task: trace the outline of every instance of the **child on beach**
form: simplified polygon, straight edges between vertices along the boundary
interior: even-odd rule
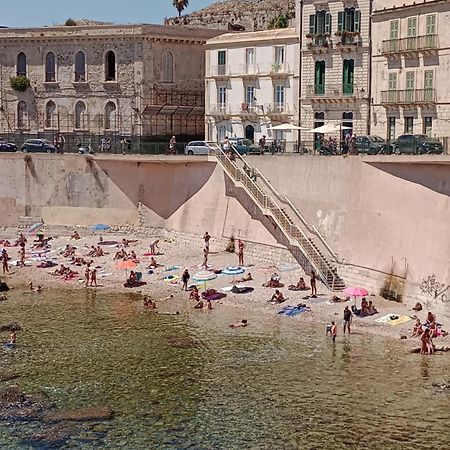
[[[333,343],[335,342],[337,335],[337,327],[335,322],[333,320],[331,323],[331,338]]]
[[[91,271],[90,280],[90,284],[91,288],[93,286],[97,287],[97,270],[95,268]]]
[[[188,290],[188,282],[190,278],[190,274],[189,273],[188,268],[185,268],[185,269],[182,275],[182,281],[183,285],[182,289],[186,291]]]

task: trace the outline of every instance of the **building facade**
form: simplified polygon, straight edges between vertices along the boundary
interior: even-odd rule
[[[51,139],[56,133],[82,141],[106,136],[120,140],[124,137],[158,139],[165,139],[170,135],[203,136],[204,118],[204,44],[207,39],[220,33],[214,30],[184,29],[154,25],[97,25],[93,26],[55,27],[33,29],[0,29],[0,136],[16,136],[16,141],[30,137],[45,137]]]
[[[370,111],[369,107],[370,91],[370,26],[371,0],[322,1],[314,0],[305,0],[297,16],[302,37],[301,60],[301,83],[300,126],[311,129],[329,122],[340,123],[352,129],[354,134],[366,134],[370,132]],[[318,147],[319,136],[309,137],[303,134],[304,141],[311,140],[309,146]]]
[[[401,134],[426,134],[431,137],[446,138],[450,135],[450,90],[448,86],[450,70],[450,2],[441,0],[427,0],[419,3],[412,0],[404,0],[395,6],[391,0],[375,0],[373,15],[373,67],[372,71],[373,99],[373,132],[392,141]]]
[[[298,124],[299,74],[299,35],[294,28],[244,33],[231,33],[208,40],[206,46],[206,107],[205,111],[206,139],[221,142],[226,137],[244,137],[256,142],[264,135],[269,140],[280,140],[286,143],[288,152],[298,137],[298,132],[272,130],[272,127],[282,123]]]

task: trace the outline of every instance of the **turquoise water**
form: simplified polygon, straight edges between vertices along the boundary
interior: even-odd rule
[[[1,369],[21,375],[17,380],[0,383],[0,389],[15,383],[29,394],[43,390],[60,409],[90,406],[110,406],[116,415],[113,420],[100,424],[81,424],[74,429],[67,443],[56,448],[105,449],[344,449],[410,449],[449,448],[450,396],[435,389],[433,383],[450,382],[450,359],[447,354],[431,357],[406,354],[403,344],[374,336],[354,335],[345,341],[340,335],[335,347],[325,338],[322,325],[317,329],[303,323],[301,318],[269,318],[259,315],[249,315],[250,325],[247,329],[228,329],[227,324],[240,318],[239,312],[221,306],[211,312],[193,311],[184,299],[167,301],[159,310],[182,311],[180,316],[158,315],[142,310],[140,297],[125,295],[112,296],[93,292],[64,292],[52,291],[41,295],[13,293],[8,301],[0,304],[1,322],[18,321],[24,329],[18,333],[18,349],[0,352]],[[4,422],[0,423],[0,449],[45,448],[43,444],[28,439],[49,427],[39,422]],[[181,344],[194,342],[194,346],[172,347],[171,342],[182,339]]]

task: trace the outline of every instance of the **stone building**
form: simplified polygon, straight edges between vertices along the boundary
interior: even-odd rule
[[[297,24],[302,37],[301,58],[301,70],[300,126],[310,128],[317,127],[329,122],[340,123],[351,128],[355,134],[370,134],[370,124],[370,28],[371,0],[344,0],[340,1],[330,0],[303,0],[303,9],[298,1]],[[320,136],[310,137],[307,133],[302,133],[303,140],[308,146],[317,148]]]
[[[391,140],[404,133],[426,134],[433,137],[446,138],[450,135],[450,91],[449,87],[450,61],[450,2],[441,0],[429,0],[418,2],[411,0],[394,1],[390,0],[375,0],[373,15],[373,66],[372,70],[373,100],[373,132]]]
[[[187,139],[204,134],[204,44],[206,39],[218,35],[218,31],[148,25],[103,25],[99,26],[50,27],[34,29],[0,29],[0,135],[15,138],[17,142],[30,137],[44,137],[50,139],[56,134],[62,134],[76,143],[92,139],[94,145],[102,137],[110,137],[114,142],[124,138],[158,140],[165,140],[173,134]],[[28,80],[29,87],[23,90],[23,80]]]
[[[244,137],[256,142],[265,134],[268,140],[287,141],[287,151],[292,151],[298,136],[297,132],[272,130],[272,127],[284,123],[298,124],[299,72],[299,35],[294,28],[281,29],[244,33],[231,33],[208,40],[206,46],[206,106],[205,110],[206,128],[206,139],[222,141],[225,136]]]

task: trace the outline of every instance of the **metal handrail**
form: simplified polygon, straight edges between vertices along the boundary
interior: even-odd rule
[[[288,217],[276,202],[272,198],[267,196],[249,175],[245,171],[241,169],[219,148],[214,151],[215,155],[234,179],[243,183],[254,197],[257,202],[264,208],[268,208],[274,218],[289,237],[295,239],[313,266],[326,284],[328,284],[328,276],[332,275],[332,287],[334,287],[336,277],[333,268],[312,244],[299,227],[291,223]],[[250,167],[241,155],[235,152],[242,161],[249,167]]]

